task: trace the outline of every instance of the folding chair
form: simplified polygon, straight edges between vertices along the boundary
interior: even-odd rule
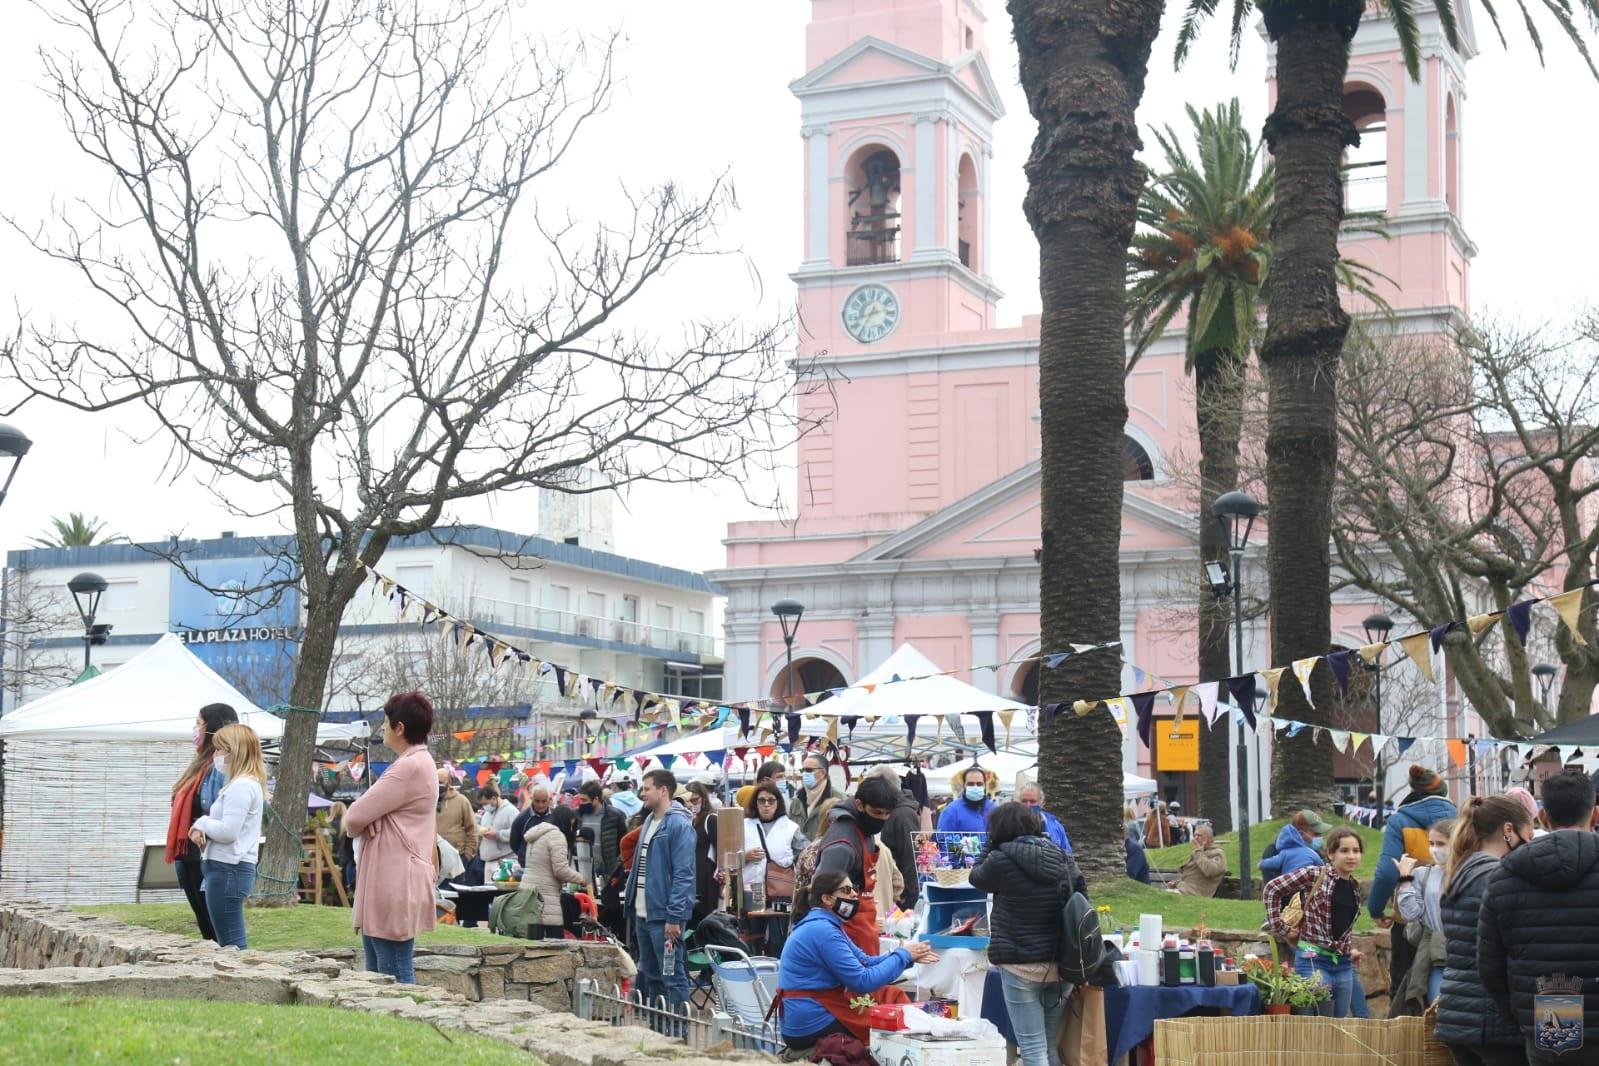
[[[711,978],[720,1009],[753,1029],[759,1029],[765,1022],[776,993],[778,979],[779,959],[770,957],[752,957],[736,948],[707,944],[701,948],[709,957],[711,965]],[[764,1047],[761,1049],[775,1052],[781,1049]]]
[[[711,959],[703,945],[698,944],[695,930],[691,928],[683,931],[681,948],[684,952],[685,968],[691,987],[689,1003],[697,1009],[706,1009],[714,1001],[715,993],[712,983],[712,968]]]

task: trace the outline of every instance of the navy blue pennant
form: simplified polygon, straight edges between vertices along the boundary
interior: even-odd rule
[[[981,736],[984,743],[991,752],[997,753],[994,723],[993,719],[994,715],[992,711],[980,711],[975,713],[975,717],[978,719]]]
[[[797,713],[790,713],[786,715],[787,723],[787,734],[790,745],[796,743],[800,735],[802,716]]]
[[[1530,619],[1531,609],[1537,601],[1531,600],[1524,600],[1511,604],[1506,608],[1505,613],[1521,644],[1525,646],[1529,637],[1531,623]]]
[[[1229,678],[1226,683],[1229,691],[1251,730],[1256,729],[1256,717],[1254,709],[1256,694],[1256,681],[1254,673],[1238,677]]]
[[[1439,651],[1444,640],[1448,633],[1454,630],[1463,628],[1464,623],[1459,621],[1452,621],[1429,630],[1431,647],[1435,654]]]
[[[1350,658],[1351,652],[1347,650],[1337,650],[1329,653],[1326,657],[1328,664],[1332,671],[1341,697],[1347,698],[1350,672]]]
[[[1154,703],[1157,693],[1151,692],[1134,693],[1129,697],[1134,709],[1138,735],[1148,749],[1153,749],[1152,731]]]

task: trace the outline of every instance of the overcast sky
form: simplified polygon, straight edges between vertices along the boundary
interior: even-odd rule
[[[736,182],[739,208],[723,232],[732,257],[675,280],[648,309],[665,328],[672,319],[783,314],[794,302],[787,274],[800,260],[802,174],[797,102],[785,88],[802,70],[808,0],[698,0],[685,4],[619,0],[587,0],[583,5],[521,0],[517,18],[553,32],[623,31],[617,100],[540,199],[541,207],[592,202],[595,188],[621,178],[636,186],[673,179],[697,188],[724,171]],[[1541,68],[1523,29],[1508,26],[1509,50],[1502,49],[1478,6],[1480,54],[1469,66],[1463,125],[1464,226],[1480,248],[1470,281],[1476,312],[1534,322],[1554,319],[1591,300],[1593,220],[1571,200],[1599,174],[1599,140],[1583,133],[1599,106],[1599,90],[1570,46],[1546,27],[1547,69]],[[134,443],[126,436],[149,428],[130,414],[82,416],[39,404],[11,419],[37,442],[0,513],[0,547],[20,548],[55,515],[84,510],[133,539],[274,531],[230,516],[192,480],[162,481],[164,442]],[[7,144],[10,165],[0,169],[0,209],[26,227],[49,223],[52,198],[103,180],[68,141],[42,92],[37,42],[51,30],[33,8],[12,4],[0,43],[0,143]],[[1023,163],[1032,134],[1002,2],[986,0],[991,61],[1008,110],[996,133],[992,219],[995,279],[1004,291],[1001,325],[1037,311],[1036,249],[1021,213]],[[616,510],[618,551],[696,570],[721,565],[727,519],[759,516],[736,492],[653,487],[637,490]],[[1184,71],[1172,72],[1171,41],[1178,16],[1168,13],[1140,117],[1143,124],[1181,123],[1183,103],[1207,104],[1237,95],[1253,129],[1265,116],[1264,49],[1256,33],[1248,33],[1236,73],[1228,71],[1223,27],[1213,26]],[[41,322],[53,314],[106,316],[64,273],[46,266],[13,232],[0,230],[0,279],[20,313]],[[530,496],[468,506],[454,517],[533,531],[537,512]]]

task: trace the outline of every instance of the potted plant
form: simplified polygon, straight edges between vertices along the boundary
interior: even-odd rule
[[[1300,976],[1291,963],[1280,959],[1273,942],[1271,961],[1249,955],[1240,968],[1245,977],[1260,991],[1266,1015],[1288,1015],[1298,1009],[1313,1009],[1330,996],[1330,989],[1318,979]]]

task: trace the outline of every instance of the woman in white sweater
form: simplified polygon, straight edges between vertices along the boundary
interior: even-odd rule
[[[261,833],[266,777],[259,738],[249,726],[233,723],[215,733],[215,766],[225,774],[227,782],[211,806],[208,815],[194,820],[189,837],[202,851],[203,893],[219,945],[247,948],[243,906],[254,886]]]

